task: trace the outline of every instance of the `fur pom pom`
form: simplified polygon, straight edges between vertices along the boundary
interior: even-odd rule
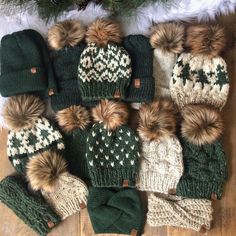
[[[18,96],[13,96],[9,98],[6,102],[3,107],[2,115],[9,129],[15,130],[24,128],[28,128],[34,125],[35,120],[41,116],[45,110],[45,105],[41,99],[35,96],[31,95],[16,95]]]
[[[208,56],[211,58],[217,56],[218,56],[225,46],[226,42],[224,31],[224,29],[218,25],[198,25],[194,26],[190,26],[187,30],[186,46],[190,51],[191,53],[195,54],[199,54],[203,55]]]
[[[46,151],[41,153],[40,153],[33,157],[27,164],[27,177],[33,190],[38,191],[36,190],[41,190],[41,189],[47,192],[51,192],[55,189],[58,179],[60,175],[67,171],[66,168],[66,163],[64,159],[57,153],[52,151]]]
[[[219,139],[223,132],[223,121],[219,112],[213,108],[210,107],[205,105],[188,105],[183,109],[182,113],[182,117],[183,119],[181,128],[182,136],[188,140],[191,143],[198,145],[210,144]]]
[[[49,44],[54,50],[58,50],[61,49],[66,46],[70,46],[72,47],[77,45],[78,43],[82,41],[85,36],[85,29],[78,20],[68,20],[61,22],[57,23],[51,27],[48,31],[48,40]]]
[[[69,133],[78,128],[79,129],[85,129],[86,127],[90,122],[90,116],[88,111],[85,107],[79,106],[74,106],[76,105],[72,106],[63,110],[59,111],[56,116],[59,124],[63,130],[67,133]]]
[[[175,108],[172,102],[167,100],[158,100],[160,101],[155,101],[149,104],[143,104],[140,109],[139,114],[139,121],[138,132],[140,136],[141,139],[145,141],[150,141],[161,140],[169,137],[175,134],[176,128],[176,123],[177,113]]]
[[[128,120],[128,109],[126,105],[126,104],[119,102],[105,100],[101,100],[101,101],[96,107],[92,109],[92,115],[94,119],[95,122],[100,122],[104,124],[106,129],[110,130],[114,130],[120,126],[126,124]]]
[[[184,26],[178,23],[161,23],[155,25],[151,28],[152,34],[150,38],[150,42],[153,48],[159,48],[164,52],[169,52],[177,54],[183,52],[184,38],[185,31]]]
[[[117,43],[121,43],[122,39],[122,34],[120,29],[120,25],[117,23],[108,19],[103,18],[99,18],[90,25],[87,31],[86,35],[86,39],[87,43],[95,43],[97,46],[102,47],[106,46],[109,42]]]

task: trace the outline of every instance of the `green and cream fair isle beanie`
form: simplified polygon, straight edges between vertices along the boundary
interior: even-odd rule
[[[90,25],[86,34],[86,38],[87,46],[81,55],[78,71],[78,81],[83,101],[94,101],[102,99],[111,99],[115,98],[120,99],[124,99],[127,93],[127,89],[130,83],[131,75],[131,60],[127,52],[123,47],[119,45],[121,43],[122,39],[119,25],[111,20],[102,18],[97,20]]]
[[[102,100],[96,107],[92,109],[92,115],[95,123],[92,127],[88,136],[87,143],[87,161],[92,184],[95,187],[135,187],[135,181],[139,166],[139,138],[133,130],[127,126],[128,116],[128,110],[126,104],[114,101]]]
[[[138,176],[137,188],[142,191],[149,191],[167,194],[175,194],[176,192],[177,185],[183,173],[183,167],[182,148],[175,134],[176,128],[176,112],[172,102],[165,100],[158,100],[160,101],[155,101],[149,104],[143,104],[140,109],[139,114],[139,119],[138,132],[142,143],[141,164]]]
[[[186,46],[190,49],[188,53],[182,53],[179,57],[174,67],[170,86],[171,96],[174,102],[181,108],[187,104],[198,104],[200,103],[212,105],[217,108],[222,109],[226,103],[229,91],[229,79],[226,67],[226,64],[223,58],[218,55],[222,50],[225,44],[224,30],[218,26],[199,25],[201,26],[190,26],[187,32]]]
[[[46,200],[55,210],[62,220],[69,216],[78,212],[82,209],[86,207],[87,203],[87,199],[88,191],[87,186],[77,177],[70,174],[67,170],[66,166],[66,162],[61,155],[53,151],[46,151],[37,155],[27,163],[27,178],[29,181],[31,188],[36,191],[41,190],[42,195]]]
[[[7,141],[7,154],[12,164],[16,171],[20,173],[25,174],[26,166],[27,162],[37,154],[43,151],[51,149],[61,152],[65,148],[62,136],[58,129],[54,127],[52,123],[51,124],[47,118],[41,117],[45,110],[45,105],[38,97],[31,95],[18,95],[16,96],[10,97],[4,105],[3,112],[3,116],[9,128],[8,136]]]
[[[0,92],[2,96],[7,97],[13,96],[19,94],[38,92],[40,95],[51,96],[57,92],[57,88],[53,68],[50,59],[49,52],[46,43],[42,37],[39,33],[33,30],[22,30],[9,35],[4,36],[1,41],[1,64],[0,87]]]
[[[223,186],[226,180],[227,176],[226,157],[222,146],[220,140],[223,130],[223,122],[218,111],[206,105],[186,105],[182,111],[181,135],[180,139],[183,150],[184,172],[177,186],[177,195],[188,198],[203,198],[215,200],[222,198]]]
[[[161,23],[153,25],[151,29],[152,33],[150,38],[150,42],[153,48],[153,75],[155,79],[155,98],[170,98],[170,82],[172,74],[173,68],[175,64],[178,55],[183,51],[184,39],[185,30],[183,25],[175,22],[170,23]]]
[[[45,236],[51,231],[53,227],[60,223],[60,217],[55,213],[53,208],[46,202],[40,193],[35,193],[28,189],[28,184],[22,175],[14,176],[9,176],[3,179],[0,183],[0,201],[13,211],[22,221],[32,229],[40,236]]]

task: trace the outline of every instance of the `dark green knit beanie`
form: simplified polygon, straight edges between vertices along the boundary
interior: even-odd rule
[[[20,176],[8,176],[0,182],[0,201],[8,207],[26,224],[41,236],[46,236],[51,230],[55,226],[60,222],[60,218],[54,211],[46,202],[43,198],[40,193],[33,193],[28,190],[28,185],[26,181]]]
[[[138,137],[134,131],[126,125],[128,116],[128,113],[126,105],[121,103],[106,100],[102,100],[100,104],[92,110],[92,113],[95,123],[92,127],[88,136],[87,143],[87,161],[92,184],[95,187],[135,187],[136,174],[137,174],[139,166],[139,141]]]
[[[212,108],[202,105],[187,105],[183,110],[182,114],[183,116],[183,120],[181,130],[182,136],[180,139],[183,149],[184,173],[177,186],[177,195],[189,198],[205,198],[215,200],[221,198],[224,184],[227,177],[227,172],[225,154],[219,139],[222,133],[223,122],[222,121],[219,113]]]
[[[136,189],[126,189],[124,188],[119,190],[103,188],[98,188],[90,187],[87,207],[94,231],[96,234],[105,233],[120,234],[124,234],[138,236],[142,235],[143,231],[144,221],[144,214],[140,198]]]
[[[129,54],[131,58],[132,72],[131,82],[128,88],[127,97],[126,95],[125,101],[130,102],[150,102],[153,100],[155,87],[153,75],[153,54],[151,46],[148,38],[142,35],[131,35],[124,38],[123,45]]]
[[[125,99],[127,88],[130,84],[131,72],[131,60],[126,50],[117,44],[121,42],[121,35],[120,30],[117,24],[107,19],[99,19],[94,22],[91,25],[88,29],[86,36],[86,40],[88,44],[84,51],[81,53],[80,62],[78,70],[78,81],[81,92],[82,98],[85,101],[96,101],[102,99],[114,99],[112,98]]]
[[[89,174],[86,158],[86,152],[87,138],[89,134],[90,128],[90,116],[88,111],[84,107],[80,106],[73,106],[57,112],[57,119],[60,126],[64,132],[65,148],[65,157],[67,161],[70,173],[79,177],[86,182],[90,179]]]
[[[0,87],[0,91],[1,95],[5,97],[12,96],[19,94],[34,92],[41,92],[43,95],[50,96],[57,92],[54,75],[53,69],[51,64],[48,50],[47,46],[44,40],[41,35],[37,32],[33,30],[26,30],[22,31],[19,31],[9,35],[4,36],[1,41],[1,64]]]

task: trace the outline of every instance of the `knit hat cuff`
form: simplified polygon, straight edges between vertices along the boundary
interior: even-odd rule
[[[22,71],[19,71],[6,74],[2,74],[0,77],[0,81],[1,95],[6,97],[9,96],[13,96],[19,94],[37,91],[47,90],[47,78],[45,77],[46,73],[44,68],[40,67],[34,67],[32,68],[26,69]]]
[[[184,197],[191,198],[204,198],[211,199],[213,193],[217,195],[217,199],[221,199],[223,188],[223,182],[203,182],[192,179],[183,179],[178,183],[177,190],[177,195]]]
[[[162,193],[167,194],[174,190],[175,191],[177,187],[177,185],[181,176],[181,174],[177,177],[170,174],[172,173],[162,174],[158,174],[154,172],[148,171],[146,172],[140,171],[138,179],[137,188],[142,191],[149,191]]]
[[[96,172],[90,171],[90,175],[93,187],[121,187],[125,185],[127,186],[125,187],[135,187],[135,183],[136,173],[134,170],[126,169],[116,169],[114,168],[113,170],[107,169],[96,169]]]

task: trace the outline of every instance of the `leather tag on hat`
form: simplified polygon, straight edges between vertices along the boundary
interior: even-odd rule
[[[53,228],[55,224],[51,221],[48,221],[47,224],[49,228]]]
[[[211,195],[211,200],[217,200],[217,194],[213,192]]]
[[[202,225],[200,229],[199,233],[204,234],[207,232],[206,225]]]
[[[120,98],[121,96],[120,91],[118,89],[115,91],[114,98]]]
[[[168,192],[169,195],[176,195],[176,189],[169,189]]]
[[[32,74],[36,74],[37,72],[37,68],[36,67],[32,67],[30,71],[31,71]]]
[[[134,79],[134,87],[136,88],[140,88],[141,86],[141,80],[139,78],[135,78],[137,79]]]
[[[84,202],[81,202],[79,205],[81,209],[87,208],[86,207],[86,206]]]
[[[137,236],[138,232],[136,229],[132,229],[131,232],[131,236]]]
[[[49,97],[50,96],[54,95],[54,90],[53,89],[49,89],[48,92]]]
[[[123,180],[123,185],[121,186],[125,187],[128,187],[129,185],[129,180]]]

